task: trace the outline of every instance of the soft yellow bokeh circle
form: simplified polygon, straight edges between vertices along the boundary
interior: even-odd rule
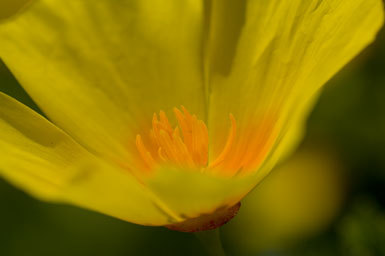
[[[274,170],[271,175],[244,200],[239,215],[223,229],[225,234],[231,243],[236,243],[237,247],[247,251],[275,250],[289,246],[298,241],[316,234],[326,229],[337,216],[342,205],[347,184],[343,166],[338,157],[329,147],[305,146],[290,159]]]

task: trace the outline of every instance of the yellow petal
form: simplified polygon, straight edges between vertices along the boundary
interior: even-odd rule
[[[90,0],[74,1],[40,0],[31,5],[23,14],[0,26],[0,55],[22,85],[48,117],[56,124],[93,152],[113,157],[127,158],[125,154],[127,144],[135,144],[135,135],[151,118],[153,113],[163,109],[167,112],[172,112],[172,108],[182,104],[201,116],[205,116],[202,76],[202,40],[201,31],[202,7],[200,1],[158,0],[115,1],[105,0],[96,1]]]
[[[237,121],[239,138],[237,149],[240,155],[259,150],[258,141],[268,141],[261,148],[269,147],[263,152],[265,161],[272,159],[276,162],[281,154],[288,153],[300,136],[303,123],[313,104],[319,89],[338,71],[372,41],[383,23],[383,6],[381,0],[304,0],[238,1],[236,6],[231,0],[213,1],[211,8],[210,32],[207,47],[209,54],[206,63],[206,72],[210,82],[210,92],[209,127],[211,143],[211,159],[216,157],[223,146],[223,138],[228,122],[228,113],[232,113]],[[225,20],[235,20],[227,31],[228,24]],[[256,141],[255,148],[250,141]],[[260,159],[258,164],[264,164]],[[264,127],[270,127],[263,131]]]
[[[174,221],[153,196],[136,180],[127,172],[114,168],[92,156],[68,136],[45,119],[20,103],[1,93],[0,95],[0,175],[18,187],[39,198],[45,200],[71,203],[128,221],[148,225],[164,225]]]
[[[246,177],[236,177],[230,178],[214,176],[207,173],[203,173],[198,170],[185,170],[178,168],[164,168],[157,171],[155,175],[147,180],[146,183],[151,190],[175,213],[182,219],[189,218],[194,218],[204,214],[209,214],[220,208],[233,206],[241,200],[252,188],[255,181]]]
[[[60,197],[62,201],[105,214],[130,222],[143,225],[157,226],[161,226],[177,222],[181,220],[175,212],[155,194],[133,177],[128,171],[119,169],[110,165],[102,161],[84,162],[78,169],[79,174],[72,178],[66,187],[61,190]]]
[[[13,182],[39,197],[50,199],[56,197],[58,189],[64,185],[74,174],[74,170],[71,169],[71,164],[75,165],[84,158],[86,152],[62,132],[56,128],[41,116],[4,94],[0,93],[0,164],[1,174],[8,178]]]

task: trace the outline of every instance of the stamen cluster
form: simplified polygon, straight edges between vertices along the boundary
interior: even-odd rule
[[[151,151],[144,145],[141,135],[136,135],[136,146],[141,157],[145,165],[148,169],[152,169],[162,163],[169,163],[184,167],[199,168],[214,168],[223,162],[230,150],[233,143],[236,131],[236,125],[234,117],[230,115],[232,123],[231,131],[223,150],[216,159],[209,164],[208,161],[209,138],[207,126],[203,121],[198,119],[196,115],[191,115],[182,105],[181,110],[174,108],[174,111],[178,124],[175,128],[172,127],[164,111],[160,111],[159,116],[154,112],[152,123],[152,128],[150,132]]]

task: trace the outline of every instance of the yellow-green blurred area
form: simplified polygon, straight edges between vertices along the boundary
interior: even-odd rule
[[[383,30],[375,42],[327,84],[319,101],[309,120],[306,137],[297,152],[275,169],[269,177],[244,200],[239,215],[221,229],[223,243],[228,255],[271,255],[284,256],[299,255],[310,256],[327,255],[368,256],[385,255],[385,45],[385,31]],[[0,179],[0,256],[77,256],[114,255],[118,256],[137,255],[207,255],[194,235],[176,232],[161,228],[139,226],[71,206],[50,204],[37,201]],[[6,67],[0,63],[0,90],[12,96],[39,112],[38,108],[18,84]],[[8,10],[0,10],[0,18],[4,18],[26,2],[19,0]]]

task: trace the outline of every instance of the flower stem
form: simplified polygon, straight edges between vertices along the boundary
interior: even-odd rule
[[[225,252],[222,246],[222,241],[221,243],[219,228],[215,228],[217,229],[207,231],[197,232],[195,234],[207,251],[209,256],[226,256]]]

